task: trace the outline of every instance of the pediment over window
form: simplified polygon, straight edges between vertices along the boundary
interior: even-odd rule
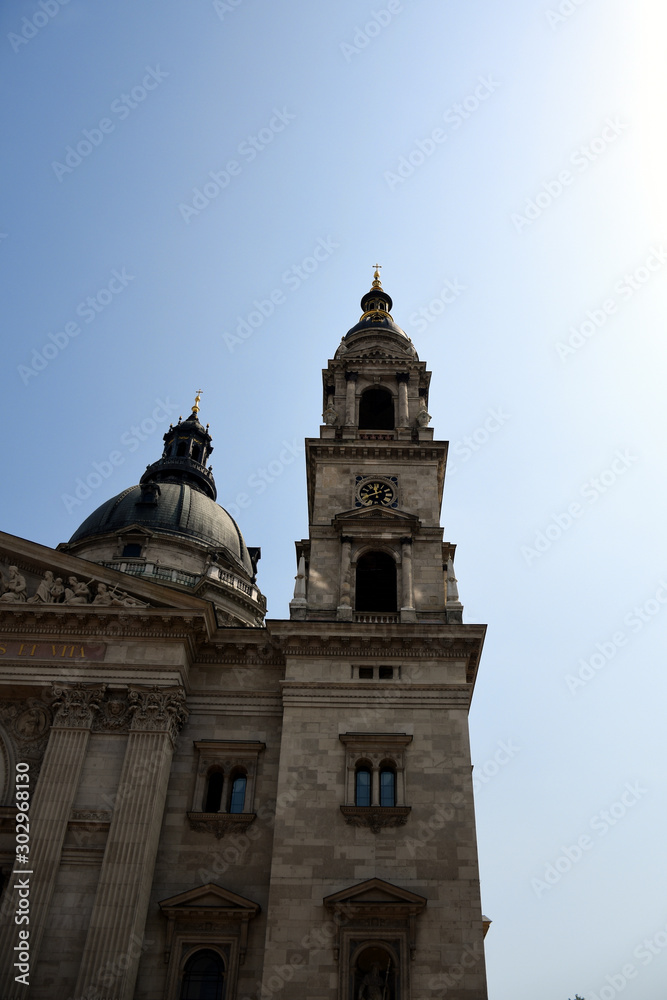
[[[209,883],[182,893],[160,902],[159,905],[165,915],[172,918],[179,916],[195,915],[199,917],[211,914],[211,910],[215,910],[219,916],[245,916],[251,918],[257,915],[261,909],[259,904],[232,892],[214,883]]]
[[[242,964],[247,949],[248,923],[261,912],[261,905],[213,883],[208,883],[161,901],[158,905],[168,921],[166,948],[168,957],[176,940],[192,940],[194,935],[204,946],[211,933],[215,940],[222,931],[231,930],[238,941],[239,956]]]

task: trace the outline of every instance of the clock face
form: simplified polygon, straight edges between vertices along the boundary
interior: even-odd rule
[[[361,504],[365,506],[376,505],[380,505],[389,506],[395,501],[395,491],[388,483],[378,480],[368,480],[359,487],[358,494]]]

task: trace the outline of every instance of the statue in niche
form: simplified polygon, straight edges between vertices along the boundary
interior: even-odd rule
[[[371,967],[370,971],[363,976],[357,996],[357,1000],[386,1000],[386,986],[385,981],[389,976],[382,976],[379,963],[374,962]]]
[[[11,565],[8,571],[8,580],[5,586],[5,591],[0,597],[0,601],[7,603],[14,603],[25,602],[27,597],[27,588],[25,579],[18,571],[18,567]]]
[[[46,570],[43,579],[38,586],[34,595],[28,599],[27,603],[53,603],[52,589],[54,581],[54,575],[50,570]]]

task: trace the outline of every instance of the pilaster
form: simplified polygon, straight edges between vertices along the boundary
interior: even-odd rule
[[[183,690],[131,689],[129,699],[133,716],[97,891],[75,992],[76,997],[104,994],[105,1000],[131,1000],[141,955],[146,946],[143,935],[171,764],[176,737],[187,715]]]
[[[29,865],[17,865],[6,890],[8,905],[12,908],[3,922],[9,925],[0,948],[0,996],[5,1000],[22,1000],[26,995],[26,986],[15,981],[15,946],[18,942],[18,929],[14,922],[14,904],[19,901],[12,888],[19,878],[29,881],[30,899],[29,932],[31,976],[36,968],[40,946],[48,918],[65,835],[80,777],[94,716],[104,692],[104,687],[54,687],[55,699],[53,706],[57,712],[50,734],[40,775],[29,809],[31,840]]]

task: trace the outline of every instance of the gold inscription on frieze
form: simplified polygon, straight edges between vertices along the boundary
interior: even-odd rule
[[[22,642],[8,641],[0,644],[0,658],[31,658],[43,660],[65,659],[78,660],[103,660],[106,648],[105,643],[77,643],[73,644],[51,643],[27,640]]]

